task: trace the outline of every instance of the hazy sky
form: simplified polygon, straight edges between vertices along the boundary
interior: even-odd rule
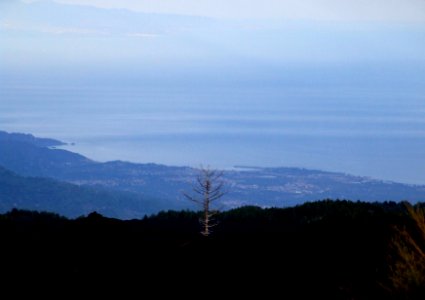
[[[56,0],[56,2],[85,4],[95,5],[101,7],[125,8],[149,12],[159,12],[197,15],[232,18],[249,18],[253,17],[260,18],[269,17],[278,18],[320,20],[369,21],[402,21],[425,22],[425,0],[419,0],[260,0],[140,0]]]
[[[9,67],[21,75],[28,66],[46,69],[48,65],[60,70],[65,66],[73,67],[80,66],[143,66],[143,70],[160,66],[173,66],[180,70],[190,70],[189,66],[210,70],[218,66],[233,70],[235,65],[257,67],[292,65],[314,67],[318,65],[359,65],[384,64],[423,66],[425,62],[425,0],[111,0],[0,0],[0,51],[3,72]],[[246,20],[225,20],[155,14],[150,12],[215,17]],[[127,11],[106,8],[125,8]]]
[[[118,153],[129,146],[113,142],[113,137],[127,137],[144,143],[133,147],[144,161],[175,164],[215,163],[210,158],[216,156],[218,164],[279,165],[292,165],[335,170],[423,184],[423,161],[425,62],[425,0],[105,0],[0,0],[0,126],[9,131],[29,132],[43,136],[60,138],[68,131],[68,137],[87,135],[97,156],[99,136],[110,135],[112,144],[103,144],[104,149],[119,149],[110,159],[131,159]],[[195,149],[191,145],[198,145],[200,135],[207,141]],[[217,136],[220,145],[210,147]],[[295,136],[304,136],[304,140],[290,139]]]

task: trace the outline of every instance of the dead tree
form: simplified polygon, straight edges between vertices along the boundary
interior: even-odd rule
[[[213,217],[218,213],[218,210],[214,210],[212,207],[212,203],[216,201],[225,195],[224,187],[224,183],[222,179],[223,173],[218,171],[207,168],[201,168],[197,177],[194,185],[192,194],[183,193],[186,198],[202,207],[202,216],[200,220],[202,227],[201,234],[208,237],[211,233],[211,228],[217,225]]]

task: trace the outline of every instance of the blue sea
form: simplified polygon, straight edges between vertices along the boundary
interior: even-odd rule
[[[37,136],[54,138],[73,144],[64,147],[98,161],[121,160],[146,163],[151,162],[170,165],[209,166],[219,168],[231,168],[236,165],[273,167],[286,166],[309,168],[340,172],[414,184],[425,184],[425,95],[423,91],[382,87],[378,88],[320,87],[239,87],[141,87],[133,88],[95,87],[14,86],[0,89],[0,130],[29,133]]]

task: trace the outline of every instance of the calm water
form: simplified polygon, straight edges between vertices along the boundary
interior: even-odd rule
[[[294,166],[344,172],[403,182],[425,184],[425,93],[386,89],[312,88],[282,88],[217,88],[213,89],[193,88],[156,88],[124,89],[102,88],[0,88],[0,130],[31,133],[38,136],[51,137],[76,144],[67,148],[100,161],[120,159],[137,162],[152,162],[173,165],[209,165],[226,169],[235,165],[276,166]]]

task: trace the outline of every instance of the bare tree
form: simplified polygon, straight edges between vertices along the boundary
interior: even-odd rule
[[[202,226],[201,234],[208,237],[211,233],[211,228],[217,225],[213,217],[218,213],[218,210],[214,210],[212,207],[212,203],[216,201],[225,195],[224,187],[224,183],[222,179],[223,173],[218,171],[207,168],[201,167],[195,183],[193,187],[193,193],[191,194],[183,193],[186,198],[191,201],[194,202],[202,207],[203,213],[202,217],[200,221]]]

